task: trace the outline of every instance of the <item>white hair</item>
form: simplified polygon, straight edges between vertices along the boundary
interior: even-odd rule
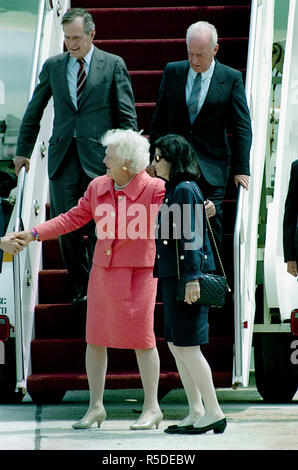
[[[186,34],[186,43],[188,44],[189,38],[196,35],[199,36],[202,31],[206,31],[206,30],[210,31],[211,35],[212,47],[215,47],[218,41],[218,35],[215,26],[205,21],[199,21],[195,23],[194,23],[188,27]]]
[[[125,130],[119,129],[114,129],[106,132],[106,134],[102,137],[101,142],[103,146],[107,146],[111,145],[115,146],[115,151],[120,163],[124,163],[125,160],[129,160],[129,169],[132,174],[136,174],[148,167],[150,159],[149,144],[148,140],[138,132],[129,129]]]

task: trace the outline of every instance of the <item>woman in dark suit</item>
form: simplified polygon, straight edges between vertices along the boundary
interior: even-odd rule
[[[292,163],[290,179],[288,191],[285,206],[285,210],[283,224],[283,236],[284,258],[287,263],[287,272],[296,277],[297,276],[298,256],[298,159]]]
[[[200,345],[208,342],[208,307],[199,305],[195,303],[200,296],[199,278],[202,273],[213,271],[215,266],[206,228],[206,217],[203,197],[196,183],[199,176],[199,170],[196,158],[189,143],[181,136],[171,134],[160,138],[155,143],[155,155],[153,163],[157,176],[166,180],[166,194],[158,215],[156,241],[156,254],[155,275],[160,279],[163,302],[164,318],[164,336],[174,357],[189,403],[189,414],[177,425],[168,427],[164,432],[187,434],[199,434],[212,430],[216,433],[225,431],[226,420],[217,400],[210,367],[201,351]],[[186,276],[185,303],[176,301],[178,271],[177,267],[178,257],[180,269]]]

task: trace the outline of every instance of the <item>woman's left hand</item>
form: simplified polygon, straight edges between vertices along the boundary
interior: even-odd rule
[[[213,202],[207,199],[204,203],[205,207],[206,215],[208,218],[212,217],[216,214],[216,210],[215,206]]]
[[[185,297],[184,301],[189,304],[195,303],[200,297],[200,285],[198,280],[194,280],[196,281],[190,281],[190,282],[186,284],[185,293]]]

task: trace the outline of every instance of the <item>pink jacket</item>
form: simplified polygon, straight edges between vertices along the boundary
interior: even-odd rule
[[[70,209],[67,213],[61,214],[55,218],[41,224],[36,227],[40,240],[51,239],[75,230],[87,224],[91,219],[95,219],[98,240],[94,252],[93,263],[102,267],[153,267],[155,259],[155,243],[154,234],[156,217],[165,193],[165,186],[164,181],[158,178],[152,178],[145,170],[134,177],[132,181],[122,191],[114,191],[114,183],[112,179],[106,176],[97,177],[90,183],[83,197],[78,201],[78,205]]]

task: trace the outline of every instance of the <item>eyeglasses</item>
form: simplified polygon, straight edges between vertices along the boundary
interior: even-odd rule
[[[158,161],[159,163],[160,159],[164,158],[160,155],[155,155],[154,158],[157,163]]]

